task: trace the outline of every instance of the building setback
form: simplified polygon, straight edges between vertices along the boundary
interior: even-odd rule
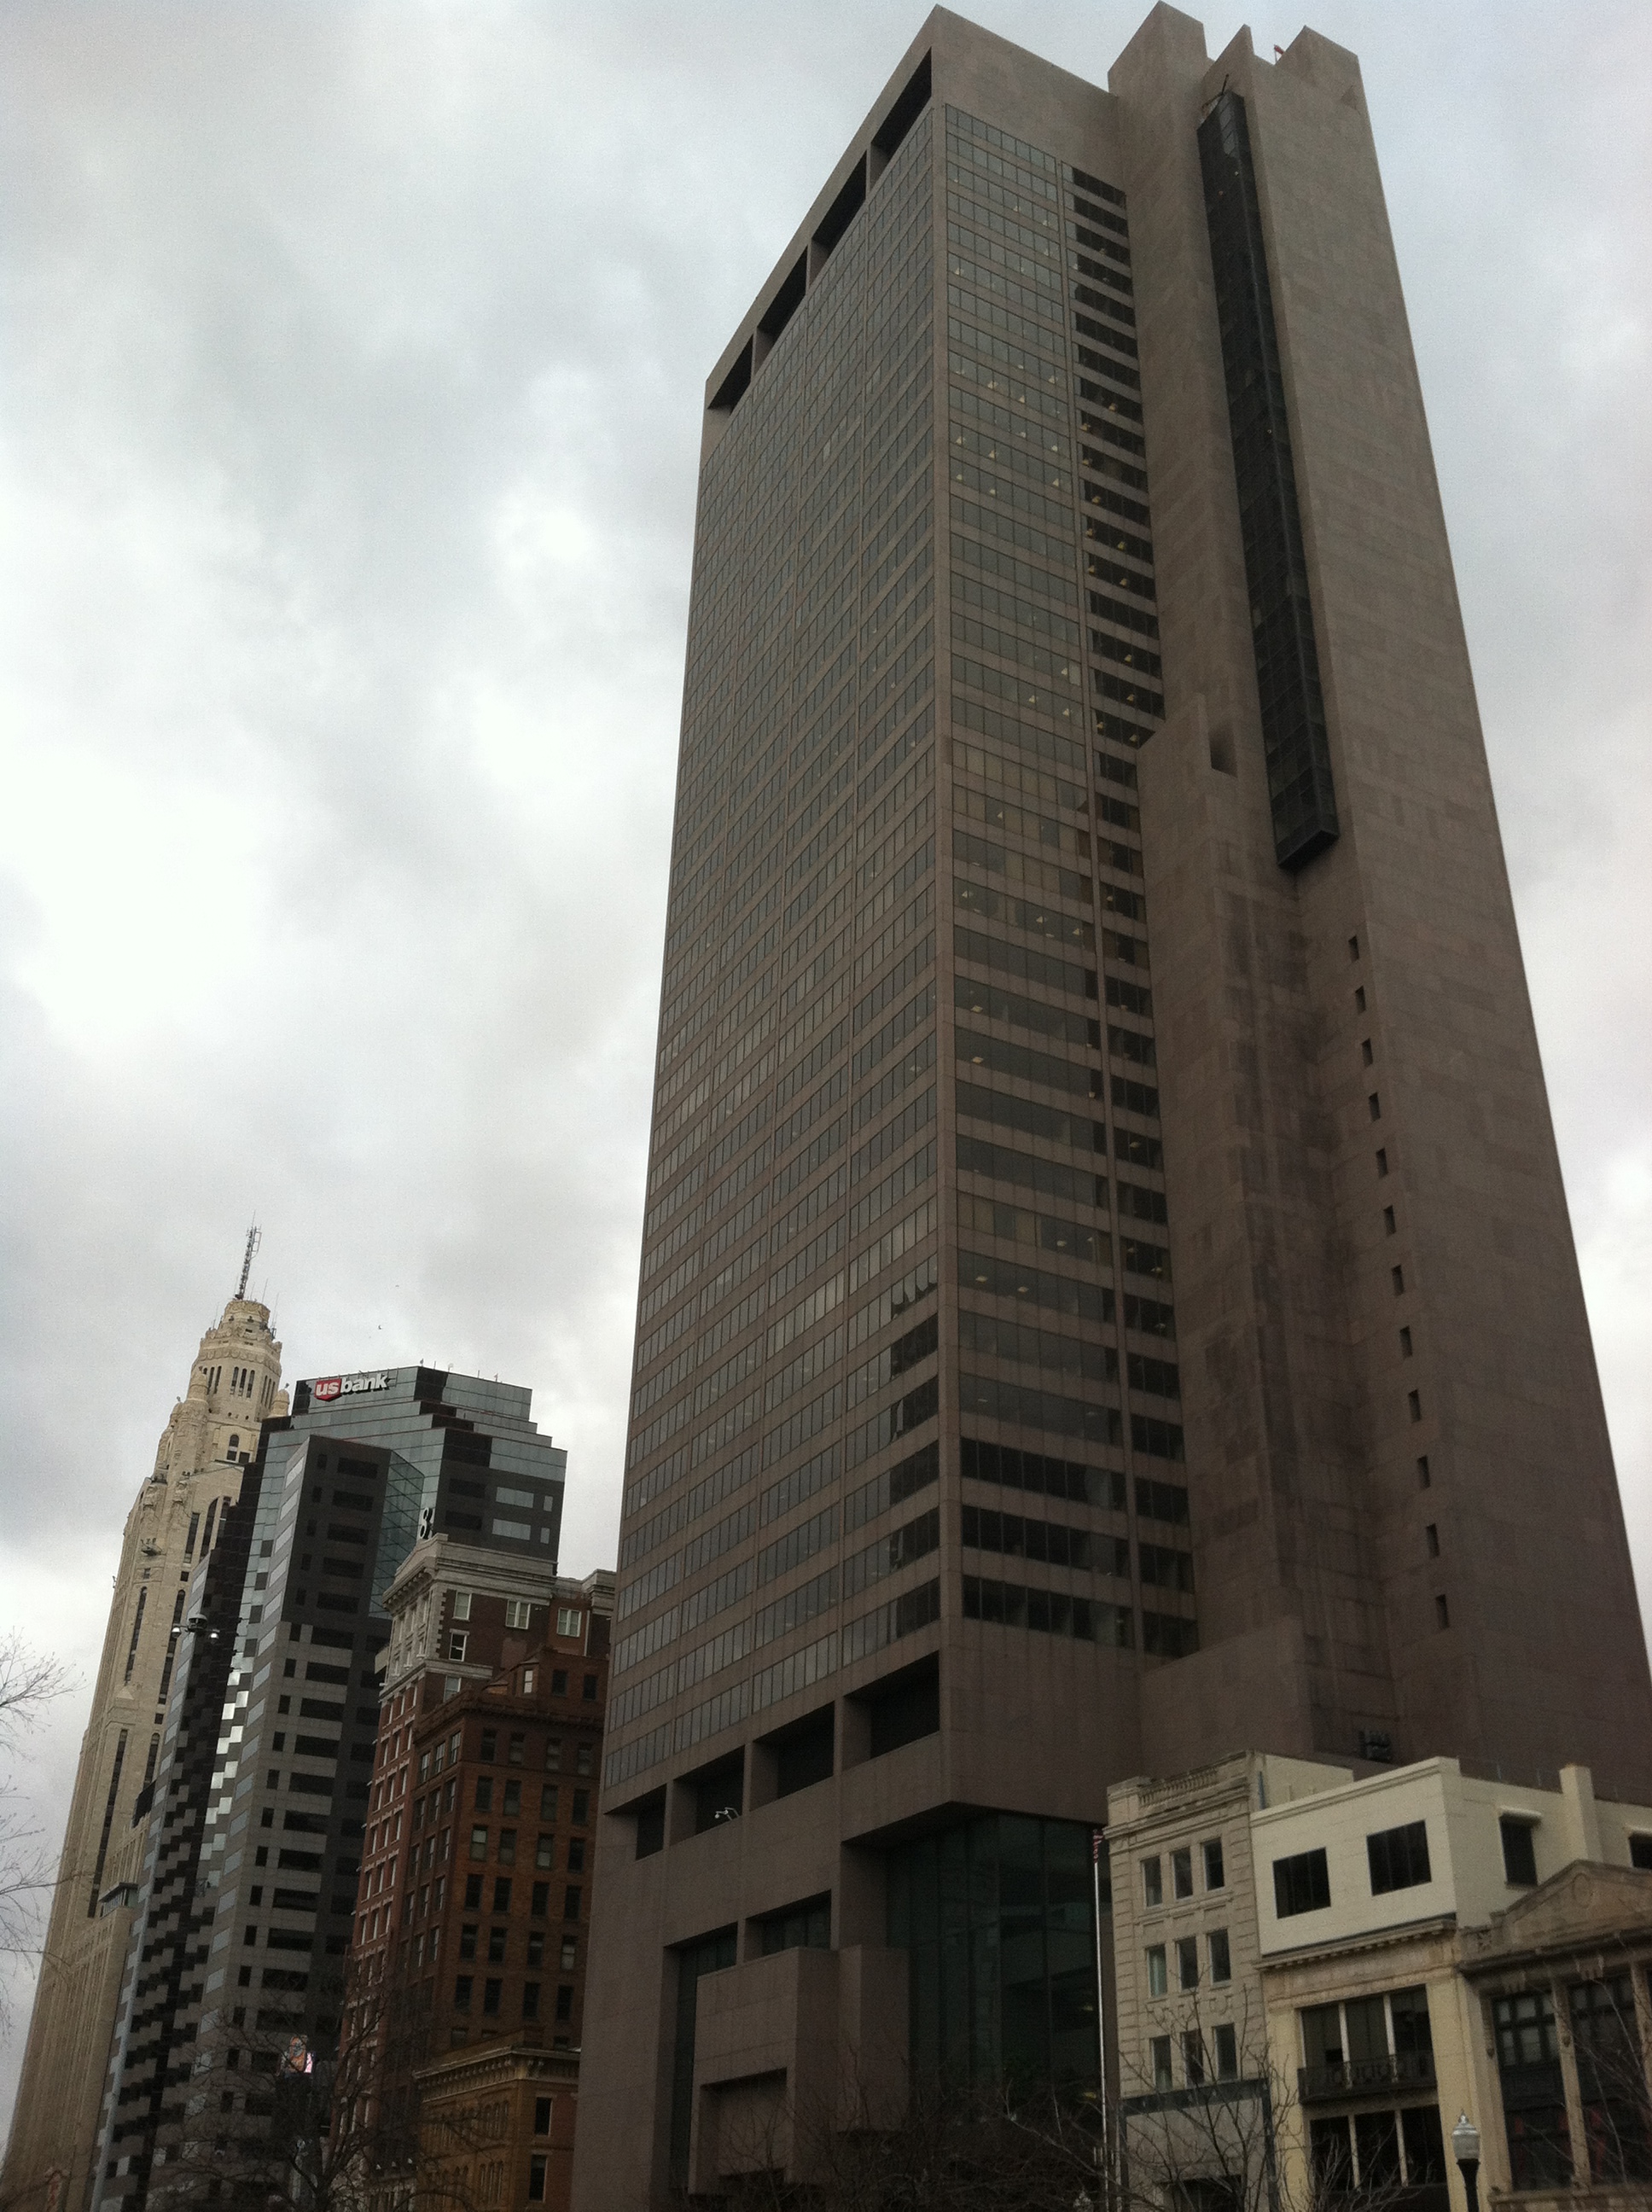
[[[577,2052],[582,2021],[613,1577],[600,1571],[580,1581],[556,1577],[554,1561],[513,1559],[436,1536],[412,1552],[386,1596],[391,1627],[333,2124],[334,2172],[347,2168],[370,2207],[393,2208],[446,2171],[449,2151],[496,2169],[500,2192],[480,2200],[503,2207],[568,2203],[577,2057],[550,2071],[526,2053]],[[421,2069],[474,2043],[492,2046],[481,2071],[437,2070],[441,2123],[433,2134],[422,2118]],[[556,2145],[535,2124],[544,2097],[561,2099]],[[474,2105],[480,2115],[461,2144],[459,2114]],[[493,2085],[517,2085],[501,2101]]]
[[[210,1615],[217,1675],[197,1662],[173,1685],[106,2091],[94,2203],[191,2201],[218,2184],[284,2187],[318,2142],[326,2075],[292,2081],[276,2072],[290,2037],[305,2037],[312,2065],[330,2068],[336,2049],[379,1717],[377,1656],[386,1638],[384,1593],[421,1531],[453,1530],[480,1547],[555,1562],[567,1456],[531,1424],[527,1390],[418,1366],[298,1383],[291,1414],[263,1424],[235,1524],[250,1548],[241,1577],[219,1592]]]
[[[604,1771],[605,1840],[574,2190],[580,2212],[660,2204],[678,2183],[714,2191],[756,2139],[806,2172],[805,2113],[874,2063],[1094,2079],[1096,1992],[1086,1833],[1119,1777],[1194,1767],[1245,1741],[1341,1763],[1453,1753],[1528,1771],[1583,1759],[1625,1800],[1652,1787],[1652,1692],[1407,326],[1356,58],[1309,30],[1270,68],[1242,33],[1212,62],[1193,19],[1156,7],[1100,88],[938,9],[925,23],[708,380]],[[762,2046],[698,2031],[739,2013],[747,1976]]]
[[[191,1580],[225,1534],[262,1418],[287,1410],[268,1307],[238,1294],[201,1340],[185,1396],[175,1403],[148,1477],[127,1518],[106,1638],[71,1800],[0,2191],[7,2204],[84,2212],[94,2180],[100,2097],[131,1926],[131,1904],[144,1846],[143,1821],[153,1795],[167,1706],[184,1641]]]

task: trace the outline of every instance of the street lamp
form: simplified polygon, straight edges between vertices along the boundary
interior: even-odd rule
[[[1468,2212],[1479,2212],[1478,2175],[1480,2154],[1480,2137],[1478,2130],[1464,2112],[1451,2132],[1452,2148],[1463,2177]]]

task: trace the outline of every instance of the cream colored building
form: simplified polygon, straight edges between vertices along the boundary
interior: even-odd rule
[[[1285,2207],[1370,2185],[1422,2212],[1462,2212],[1467,2198],[1449,2138],[1460,2113],[1472,2116],[1481,2133],[1480,2201],[1546,2212],[1563,2203],[1605,2212],[1652,2203],[1652,1808],[1597,1799],[1588,1768],[1565,1767],[1552,1790],[1471,1776],[1448,1758],[1374,1772],[1247,1753],[1170,1780],[1133,1780],[1108,1793],[1116,1995],[1110,2021],[1122,2140],[1135,2191],[1151,2196],[1151,2179],[1231,2180],[1248,2161],[1254,2169],[1242,2200],[1264,2201],[1259,2160],[1272,2154]]]
[[[1466,1775],[1455,1760],[1439,1759],[1371,1776],[1252,1814],[1252,1847],[1262,1995],[1275,2077],[1294,2087],[1278,2130],[1285,2175],[1424,2187],[1418,2206],[1467,2204],[1449,2136],[1460,2113],[1471,2116],[1481,2133],[1481,2202],[1530,2207],[1643,2208],[1652,2202],[1652,2092],[1645,2069],[1652,2036],[1647,1975],[1652,1959],[1652,1808],[1597,1799],[1588,1768],[1564,1767],[1552,1791]]]
[[[106,1637],[71,1800],[0,2192],[4,2205],[43,2212],[79,2212],[88,2198],[110,2040],[142,1853],[143,1829],[191,1572],[215,1541],[224,1508],[236,1500],[262,1418],[286,1412],[278,1345],[266,1306],[238,1294],[202,1339],[185,1395],[175,1403],[154,1462],[127,1517]]]

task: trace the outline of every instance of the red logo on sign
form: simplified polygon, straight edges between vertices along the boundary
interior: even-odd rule
[[[330,1401],[339,1397],[343,1388],[343,1377],[335,1376],[316,1381],[312,1387],[312,1395],[314,1399],[323,1401]]]

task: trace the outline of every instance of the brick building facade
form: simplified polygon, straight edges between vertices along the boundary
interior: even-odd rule
[[[468,2188],[488,2166],[489,2205],[548,2201],[528,2193],[548,2169],[533,2166],[537,2095],[508,2098],[509,2124],[484,2160],[483,2134],[499,2101],[468,2089],[453,2109],[446,2055],[475,2045],[519,2072],[524,2052],[577,2051],[581,2031],[602,1723],[606,1697],[612,1577],[602,1573],[574,1583],[435,1540],[412,1553],[387,1597],[393,1626],[364,1852],[334,2131],[336,2155],[353,2135],[379,2204],[400,2203],[428,2158],[446,2169],[452,2161],[421,2140],[421,2080],[434,2068],[444,2090],[445,2142],[462,2132]],[[556,2166],[565,2203],[569,2158]]]

